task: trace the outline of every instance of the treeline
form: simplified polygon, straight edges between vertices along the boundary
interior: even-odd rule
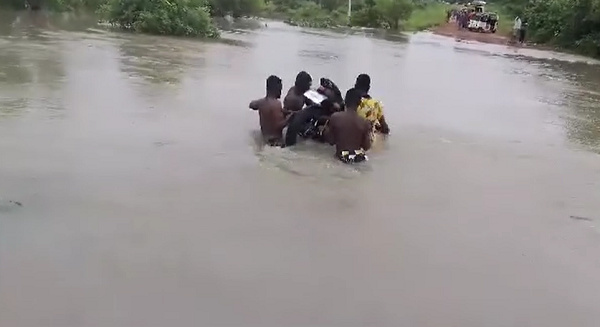
[[[415,7],[424,5],[410,0],[354,0],[352,4],[352,13],[350,23],[347,16],[347,0],[308,0],[304,1],[292,0],[3,0],[1,4],[19,8],[44,8],[56,11],[91,10],[98,13],[109,23],[124,29],[154,34],[190,36],[217,37],[218,32],[213,22],[212,17],[230,15],[234,17],[249,16],[265,16],[283,19],[292,24],[313,27],[329,27],[345,25],[399,29]]]
[[[9,6],[16,9],[46,9],[52,11],[70,11],[79,10],[92,11],[98,13],[100,18],[114,26],[133,31],[152,34],[182,36],[194,36],[214,38],[219,36],[218,30],[214,24],[213,17],[229,15],[238,16],[259,14],[265,7],[263,0],[1,0],[0,5]]]
[[[289,21],[294,24],[313,27],[325,27],[347,25],[366,27],[398,29],[402,27],[402,23],[410,16],[413,10],[418,4],[410,0],[352,0],[352,14],[349,22],[347,17],[348,5],[348,0],[321,0],[307,1],[285,0],[273,0],[268,5],[272,12],[286,12]]]
[[[527,24],[527,38],[534,42],[553,45],[572,50],[589,56],[600,57],[600,0],[497,0],[494,3],[504,6],[508,12],[515,16],[520,16]]]

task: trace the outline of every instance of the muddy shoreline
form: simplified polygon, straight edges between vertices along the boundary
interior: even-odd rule
[[[475,41],[483,43],[493,44],[508,45],[513,45],[509,37],[501,34],[495,33],[484,33],[472,32],[468,30],[464,29],[459,29],[455,23],[445,23],[445,24],[432,28],[431,31],[435,34],[449,37],[453,37],[458,40]]]

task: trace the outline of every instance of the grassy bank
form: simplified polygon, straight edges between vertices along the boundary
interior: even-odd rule
[[[436,2],[420,7],[415,8],[410,17],[406,21],[403,26],[405,31],[419,31],[424,30],[445,24],[446,22],[446,11],[453,6]],[[494,12],[498,14],[500,18],[498,25],[498,29],[497,33],[501,35],[510,35],[512,32],[513,18],[503,7],[492,4],[486,7],[486,11],[490,12]]]
[[[427,29],[444,24],[446,21],[446,10],[451,6],[441,3],[434,3],[420,7],[414,9],[410,16],[403,25],[403,29],[407,31],[419,31]]]
[[[511,16],[504,7],[492,4],[486,7],[486,11],[494,12],[498,14],[499,19],[498,23],[498,27],[497,34],[509,36],[512,34],[513,21],[514,17]]]

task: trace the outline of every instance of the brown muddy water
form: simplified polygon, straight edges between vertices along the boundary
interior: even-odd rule
[[[207,42],[108,32],[82,19],[3,13],[0,22],[0,322],[1,327],[318,326],[597,327],[600,323],[600,98],[600,67],[593,61],[562,54],[467,43],[428,34],[399,37],[298,29],[275,22],[258,29],[239,29],[223,34],[228,42]],[[296,73],[305,68],[315,79],[327,75],[346,90],[358,73],[369,72],[374,80],[372,94],[383,101],[392,132],[390,138],[371,154],[371,161],[357,168],[335,163],[330,147],[307,143],[288,149],[259,148],[255,141],[259,118],[247,106],[249,100],[263,95],[265,77],[278,73],[289,87]]]

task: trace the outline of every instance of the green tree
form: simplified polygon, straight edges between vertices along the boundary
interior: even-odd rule
[[[382,21],[382,15],[376,6],[369,6],[367,5],[353,12],[351,18],[351,25],[356,26],[361,26],[365,27],[378,28],[383,26]]]
[[[329,11],[333,11],[337,9],[342,6],[346,5],[347,4],[347,0],[318,0],[317,3],[320,4],[322,8]]]
[[[210,4],[211,12],[214,16],[220,16],[231,15],[234,17],[239,17],[243,15],[248,15],[257,14],[261,12],[265,8],[265,4],[263,0],[210,0]]]
[[[413,8],[413,3],[409,0],[375,0],[375,7],[381,15],[381,19],[387,23],[392,29],[399,29],[401,21],[407,19],[411,15]]]
[[[345,11],[338,10],[328,11],[315,2],[311,1],[307,1],[297,8],[288,10],[288,18],[287,22],[296,25],[308,27],[323,28],[334,27],[348,24],[347,23],[347,17]]]
[[[202,0],[109,0],[106,4],[102,6],[100,12],[102,16],[106,18],[108,22],[119,27],[145,33],[165,35],[187,36],[218,37],[218,32],[214,25],[210,16],[208,5]]]

